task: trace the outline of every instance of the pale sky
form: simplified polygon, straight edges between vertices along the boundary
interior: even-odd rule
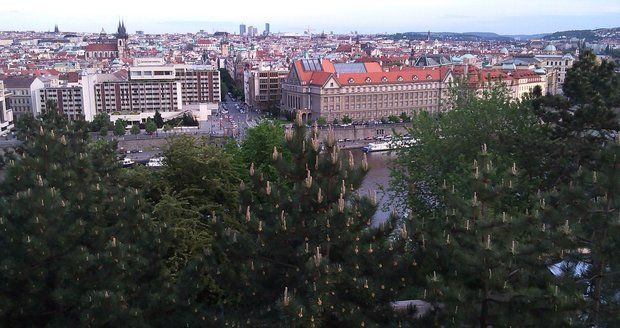
[[[61,31],[98,32],[103,28],[108,32],[115,32],[119,18],[123,18],[130,33],[140,30],[150,33],[163,33],[196,32],[201,29],[210,32],[222,30],[237,33],[239,23],[257,26],[260,33],[264,28],[265,21],[271,23],[272,32],[301,32],[309,28],[316,32],[329,32],[344,33],[352,31],[363,33],[404,32],[410,31],[493,32],[504,34],[530,34],[572,29],[584,29],[620,26],[620,0],[522,0],[518,1],[502,0],[433,0],[429,1],[403,0],[303,0],[243,0],[221,1],[197,0],[153,0],[149,1],[121,0],[92,1],[88,0],[30,0],[23,3],[16,1],[4,1],[0,8],[0,30],[29,30],[48,31],[58,24]]]

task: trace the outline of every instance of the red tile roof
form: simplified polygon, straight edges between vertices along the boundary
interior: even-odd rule
[[[446,67],[441,68],[411,67],[394,68],[384,71],[378,62],[369,62],[363,63],[367,72],[357,73],[337,73],[333,64],[330,60],[321,60],[322,71],[305,71],[300,60],[294,61],[294,66],[302,85],[314,85],[323,86],[332,76],[339,85],[376,85],[387,84],[410,83],[430,81],[436,82],[443,81],[451,70]]]
[[[115,44],[105,43],[103,44],[91,44],[87,45],[85,49],[87,52],[102,51],[118,51],[117,45]]]

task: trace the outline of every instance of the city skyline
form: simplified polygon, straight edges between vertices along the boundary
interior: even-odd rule
[[[148,33],[187,33],[202,30],[209,32],[221,31],[238,32],[239,23],[257,27],[261,33],[265,23],[271,23],[271,31],[299,33],[308,29],[316,33],[324,32],[347,33],[353,31],[364,33],[385,33],[420,31],[463,32],[492,32],[505,35],[547,33],[564,30],[615,27],[620,20],[620,5],[617,1],[601,0],[584,2],[575,0],[538,2],[527,0],[490,6],[484,1],[476,0],[464,3],[453,0],[442,0],[429,4],[418,4],[395,0],[386,0],[381,6],[356,3],[350,1],[336,2],[318,0],[309,5],[294,9],[284,1],[269,1],[260,6],[251,6],[249,0],[240,0],[235,3],[235,8],[249,8],[244,10],[234,10],[224,7],[217,11],[204,12],[189,9],[196,7],[198,3],[193,0],[180,0],[172,7],[144,7],[139,4],[112,0],[95,12],[84,12],[81,0],[68,0],[52,3],[39,0],[33,0],[28,9],[17,3],[6,3],[0,11],[0,30],[20,30],[51,31],[57,24],[61,31],[84,32],[98,32],[102,29],[114,33],[118,19],[124,19],[130,32],[142,30]]]

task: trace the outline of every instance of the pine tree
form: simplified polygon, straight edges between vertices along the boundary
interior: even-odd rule
[[[575,280],[580,294],[585,296],[585,305],[580,309],[582,313],[577,319],[588,326],[597,327],[611,327],[620,325],[620,274],[620,262],[617,255],[617,247],[620,243],[620,218],[618,211],[620,200],[618,193],[620,189],[620,137],[615,142],[611,141],[597,155],[595,168],[580,167],[573,175],[572,179],[557,191],[550,193],[547,198],[548,208],[544,214],[551,224],[565,231],[568,238],[555,241],[566,249],[564,260],[558,268],[563,274],[566,280]]]
[[[162,128],[164,125],[164,121],[160,112],[158,111],[160,110],[156,110],[154,115],[153,119],[157,127],[158,128]]]
[[[325,151],[321,153],[316,124],[308,134],[299,117],[294,126],[285,133],[285,147],[291,154],[290,160],[282,157],[283,150],[274,147],[272,156],[281,178],[278,183],[271,183],[252,164],[249,169],[250,183],[241,185],[242,202],[240,208],[244,225],[241,230],[227,228],[214,220],[225,238],[215,244],[237,265],[236,272],[219,272],[232,286],[229,299],[235,301],[226,306],[222,320],[231,324],[240,316],[245,319],[239,325],[325,327],[386,325],[392,317],[391,303],[397,292],[394,281],[386,278],[406,264],[399,260],[389,238],[394,231],[394,221],[389,221],[377,227],[372,225],[372,217],[376,208],[375,196],[363,197],[356,192],[369,166],[365,158],[360,165],[356,165],[351,154],[342,158],[332,132],[328,132]]]
[[[0,186],[0,321],[7,326],[87,326],[119,325],[144,326],[151,313],[157,313],[159,301],[167,292],[155,282],[166,273],[159,263],[157,245],[162,241],[151,229],[151,224],[142,211],[146,203],[136,189],[128,189],[119,184],[119,167],[114,157],[114,148],[104,142],[89,146],[86,126],[68,122],[53,110],[43,116],[42,121],[30,119],[18,133],[23,142],[23,154],[8,164],[5,179]]]
[[[453,186],[443,184],[433,212],[418,215],[415,211],[402,228],[402,236],[408,237],[400,242],[409,244],[407,260],[415,263],[416,270],[411,272],[412,281],[424,281],[418,285],[414,283],[404,295],[427,302],[431,307],[420,323],[413,320],[412,325],[421,324],[451,327],[472,326],[476,327],[499,326],[539,326],[545,324],[555,326],[568,325],[567,312],[573,309],[574,298],[570,294],[572,289],[559,283],[549,268],[561,261],[562,249],[552,244],[560,230],[551,226],[540,216],[540,208],[546,207],[542,195],[531,199],[521,186],[524,177],[515,165],[507,174],[496,169],[485,146],[471,168],[471,174],[464,178],[469,197],[463,199]]]

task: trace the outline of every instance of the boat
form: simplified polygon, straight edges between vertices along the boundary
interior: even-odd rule
[[[409,147],[415,144],[417,140],[411,139],[406,139],[404,140],[390,141],[384,142],[370,143],[362,148],[362,151],[366,153],[375,152],[387,151],[392,150],[403,147]]]
[[[149,159],[148,164],[147,162],[146,166],[151,167],[162,167],[163,165],[163,163],[164,157],[156,157]]]
[[[135,163],[136,162],[132,160],[129,158],[124,158],[122,161],[122,166],[125,167],[132,167]]]

